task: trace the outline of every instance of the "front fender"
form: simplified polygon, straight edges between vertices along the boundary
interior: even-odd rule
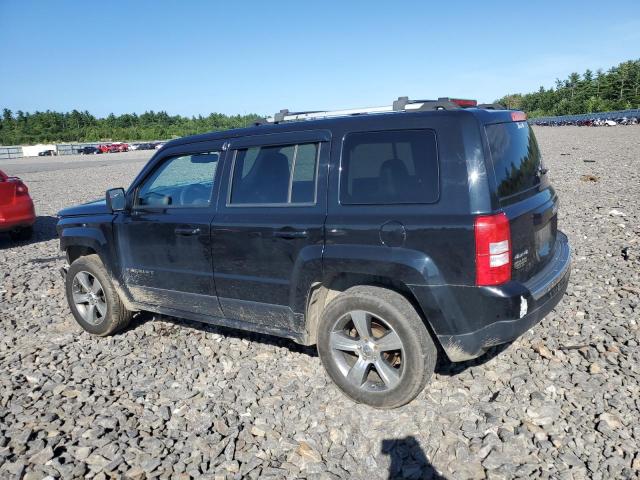
[[[101,259],[105,267],[112,277],[116,278],[114,267],[117,263],[113,257],[113,253],[110,247],[110,240],[112,236],[112,215],[107,216],[97,216],[90,219],[76,218],[61,218],[57,225],[57,229],[60,241],[60,250],[65,252],[72,247],[83,247],[93,250]]]

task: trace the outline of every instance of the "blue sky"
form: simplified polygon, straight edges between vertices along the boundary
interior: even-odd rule
[[[622,61],[640,57],[640,1],[603,2],[531,2],[323,1],[111,1],[107,2],[0,0],[0,106],[17,111],[86,109],[99,116],[149,110],[167,110],[170,114],[249,113],[269,114],[282,108],[296,110],[383,105],[404,94],[416,98],[456,96],[491,102],[506,93],[525,92],[552,86],[556,77],[564,78],[569,72],[611,67]]]

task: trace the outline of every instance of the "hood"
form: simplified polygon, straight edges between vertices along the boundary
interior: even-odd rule
[[[84,204],[68,207],[63,209],[58,212],[58,217],[64,217],[88,215],[105,214],[111,213],[106,205],[106,199],[99,199]]]

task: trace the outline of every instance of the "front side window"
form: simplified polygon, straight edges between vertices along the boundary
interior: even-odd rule
[[[208,152],[174,157],[167,160],[148,177],[139,188],[135,205],[141,207],[157,207],[161,208],[184,207],[204,207],[210,205],[211,196],[215,174],[219,159],[219,152]]]
[[[283,145],[243,148],[235,151],[230,200],[230,205],[240,205],[244,204],[265,205],[309,204],[315,202],[315,191],[318,151],[318,143]]]
[[[431,130],[399,130],[395,131],[360,132],[347,135],[343,145],[340,198],[342,204],[392,204],[431,203],[436,202],[439,196],[439,186],[437,149],[435,133]]]

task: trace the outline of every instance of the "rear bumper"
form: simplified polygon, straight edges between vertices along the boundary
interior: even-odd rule
[[[6,205],[0,206],[0,232],[4,232],[14,230],[18,228],[32,226],[35,222],[36,217],[33,203],[30,198],[28,198]]]
[[[558,304],[565,292],[570,278],[571,262],[571,252],[567,237],[562,232],[558,232],[556,248],[554,256],[545,268],[525,283],[513,282],[497,287],[465,287],[467,305],[457,311],[463,317],[461,323],[468,326],[481,325],[481,327],[462,333],[436,333],[443,348],[452,361],[464,361],[480,356],[490,347],[512,341],[539,322]]]

